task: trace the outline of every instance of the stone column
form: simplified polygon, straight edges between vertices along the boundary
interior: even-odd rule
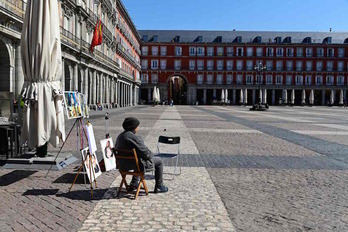
[[[256,97],[256,93],[255,89],[252,89],[252,103],[254,106]]]
[[[92,79],[93,87],[93,104],[97,104],[97,93],[98,91],[97,86],[98,88],[97,84],[99,76],[96,70],[94,70],[93,75],[93,81]]]
[[[18,44],[15,49],[15,76],[16,80],[15,85],[15,96],[13,97],[17,98],[17,97],[21,92],[24,81],[24,76],[22,67],[21,54],[21,48],[20,44]]]
[[[131,84],[130,87],[130,105],[133,106],[134,106],[133,97],[133,84]]]
[[[78,89],[78,83],[79,85],[78,80],[78,65],[76,64],[74,65],[73,76],[73,87],[72,91],[77,91]]]
[[[275,91],[273,88],[272,93],[272,105],[275,105],[275,100],[276,102],[275,95]]]
[[[150,88],[148,88],[148,101],[149,103],[152,99],[152,89]]]
[[[100,73],[99,80],[99,84],[100,82],[99,87],[99,101],[101,104],[105,102],[102,101],[104,100],[103,97],[103,91],[104,93],[103,88],[104,84],[103,82],[103,78],[104,74],[102,73]]]
[[[233,89],[232,94],[233,95],[232,98],[232,104],[235,105],[236,103],[236,89]]]
[[[325,106],[326,105],[325,92],[327,91],[323,90],[322,91],[322,105]]]
[[[61,90],[64,91],[65,91],[65,59],[66,58],[62,57],[62,70],[61,85]]]
[[[206,105],[207,103],[207,90],[205,89],[203,89],[203,104]]]
[[[84,85],[83,92],[86,102],[88,102],[88,90],[89,92],[88,87],[88,68],[86,67],[84,71],[84,83],[83,81]]]
[[[213,98],[214,96],[217,100],[216,89],[215,87],[213,90]]]
[[[192,102],[195,106],[197,99],[197,90],[194,86],[193,88],[193,95],[192,99],[193,97],[193,102]]]

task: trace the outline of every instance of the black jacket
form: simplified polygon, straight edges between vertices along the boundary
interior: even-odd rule
[[[141,171],[145,172],[146,171],[153,170],[154,167],[152,159],[154,155],[153,154],[146,146],[142,138],[138,135],[131,131],[124,131],[118,136],[116,140],[115,147],[116,149],[129,150],[135,149],[139,160],[139,164]],[[122,170],[132,170],[136,169],[136,163],[130,160],[121,160],[120,165],[122,167],[118,167]]]

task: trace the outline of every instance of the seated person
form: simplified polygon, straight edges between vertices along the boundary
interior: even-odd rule
[[[156,182],[154,192],[159,193],[167,192],[168,188],[163,185],[163,160],[159,157],[154,157],[153,153],[147,148],[143,140],[137,133],[139,129],[139,120],[133,117],[130,117],[125,119],[122,125],[124,131],[117,137],[115,149],[130,150],[135,149],[139,160],[139,165],[141,170],[145,172],[145,170],[147,171],[155,169],[155,180]],[[132,180],[130,184],[129,190],[133,190],[137,188],[140,180],[140,177],[133,176]],[[122,169],[127,170],[132,170],[136,169],[134,161],[130,161],[129,163],[121,163]]]

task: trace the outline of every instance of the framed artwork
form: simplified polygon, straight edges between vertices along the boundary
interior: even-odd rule
[[[112,150],[113,146],[114,148],[112,138],[108,138],[108,139],[101,140],[100,142],[103,155],[105,167],[106,171],[114,170],[116,167],[116,160]]]
[[[86,127],[86,131],[88,140],[89,148],[90,151],[93,155],[97,150],[97,148],[94,134],[92,125],[91,123],[87,123]]]
[[[97,153],[93,153],[91,156],[91,163],[90,164],[89,151],[89,149],[88,147],[81,150],[82,157],[84,161],[84,166],[90,183],[94,181],[96,179],[102,174],[99,164],[96,154]],[[92,168],[93,168],[94,172],[94,176],[92,170],[89,169]],[[87,156],[87,160],[86,158]]]
[[[80,101],[79,97],[77,92],[75,92],[65,91],[63,96],[64,96],[65,107],[68,119],[73,119],[82,117],[82,113]]]
[[[84,96],[83,94],[79,93],[78,96],[79,96],[79,100],[81,108],[82,116],[86,118],[89,118],[89,108],[87,104],[87,100]]]

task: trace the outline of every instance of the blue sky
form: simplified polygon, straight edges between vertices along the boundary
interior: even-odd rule
[[[262,31],[329,31],[330,27],[334,31],[348,31],[348,0],[265,0],[263,1],[255,0],[171,0],[122,0],[135,24],[138,29],[157,29],[180,30],[227,30]]]

